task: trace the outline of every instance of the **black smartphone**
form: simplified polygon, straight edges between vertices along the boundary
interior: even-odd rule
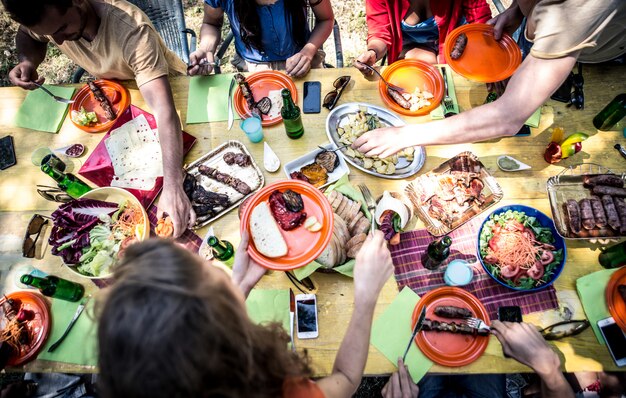
[[[0,170],[3,170],[16,164],[16,159],[14,145],[12,136],[6,136],[0,139]]]
[[[303,90],[304,94],[303,105],[303,113],[320,113],[321,109],[321,83],[318,81],[308,81],[304,83]]]
[[[523,125],[522,127],[515,136],[517,137],[526,136],[530,136],[531,132],[530,127],[526,125]]]
[[[502,322],[518,322],[516,323],[522,322],[522,314],[520,306],[502,306],[498,308],[498,320]]]
[[[573,79],[573,73],[570,74],[560,87],[554,92],[550,98],[560,102],[569,103],[571,99],[571,95]]]

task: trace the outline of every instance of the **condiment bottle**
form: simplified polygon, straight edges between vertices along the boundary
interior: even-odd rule
[[[447,258],[450,252],[450,247],[452,243],[452,239],[447,235],[438,240],[436,240],[430,243],[427,249],[422,256],[421,260],[423,267],[430,270],[434,270],[438,268]]]
[[[24,274],[20,279],[20,282],[26,285],[38,288],[42,294],[46,296],[68,301],[75,302],[81,299],[84,294],[84,287],[80,284],[56,277],[57,276],[49,276],[42,278],[28,274]]]
[[[304,129],[302,121],[300,108],[294,103],[289,90],[284,88],[281,92],[283,100],[283,105],[281,110],[281,114],[285,128],[287,136],[292,139],[299,139],[304,133]]]
[[[64,173],[65,165],[58,157],[53,154],[49,154],[44,157],[42,161],[41,168],[42,171],[51,177],[57,182],[59,187],[66,192],[73,198],[79,198],[85,193],[91,190],[89,186],[73,174],[69,173]]]
[[[603,249],[599,255],[599,263],[605,268],[616,268],[626,264],[626,241],[620,243],[607,248]]]
[[[593,124],[597,129],[605,131],[610,130],[626,115],[626,92],[618,95],[602,110],[594,117]]]
[[[233,245],[229,242],[224,240],[223,241],[214,236],[210,236],[207,240],[208,245],[211,247],[213,253],[213,257],[223,262],[226,262],[234,257],[234,249]]]

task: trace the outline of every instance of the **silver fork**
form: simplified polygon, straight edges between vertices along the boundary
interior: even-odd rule
[[[491,330],[489,326],[482,320],[477,318],[469,317],[471,318],[465,318],[463,322],[473,329],[477,329],[483,330],[481,329],[487,330]]]
[[[42,85],[38,83],[33,81],[34,84],[39,88],[49,95],[56,101],[60,103],[69,104],[73,103],[76,101],[70,99],[62,98],[64,97],[57,96],[51,92]]]
[[[446,113],[449,113],[454,112],[454,106],[452,98],[449,96],[449,92],[448,85],[446,69],[445,67],[441,67],[441,70],[443,75],[445,91],[445,95],[443,99],[444,106]]]
[[[367,207],[371,217],[370,221],[371,223],[370,234],[372,234],[376,227],[376,224],[374,218],[374,213],[376,206],[376,204],[371,192],[367,186],[363,184],[359,184],[358,187],[361,191],[365,200]]]
[[[407,91],[401,87],[397,86],[386,81],[378,71],[373,67],[365,63],[358,60],[355,60],[355,62],[360,64],[360,65],[364,66],[372,71],[380,77],[380,78],[387,87],[399,92],[403,93]]]

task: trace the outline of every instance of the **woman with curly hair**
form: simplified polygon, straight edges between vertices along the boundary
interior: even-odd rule
[[[190,55],[191,75],[208,75],[211,71],[216,49],[220,41],[224,15],[227,14],[234,37],[238,61],[234,62],[239,70],[254,72],[259,70],[276,69],[285,70],[289,75],[298,77],[303,76],[312,68],[322,67],[325,55],[321,49],[323,44],[329,36],[333,28],[334,18],[330,0],[204,0],[204,18],[200,34],[200,42],[196,51]],[[313,30],[309,32],[307,20],[307,9],[309,5],[315,17],[315,25]]]
[[[169,241],[154,240],[130,246],[115,273],[115,280],[100,308],[99,338],[99,395],[104,398],[123,397],[169,398],[178,397],[350,397],[358,388],[367,357],[373,312],[379,292],[392,273],[393,268],[389,251],[381,233],[377,231],[376,235],[365,242],[357,257],[354,273],[354,311],[344,339],[336,356],[332,374],[315,382],[310,381],[311,371],[306,353],[298,353],[287,350],[289,338],[280,325],[261,326],[253,323],[246,313],[245,297],[266,271],[250,259],[247,254],[248,236],[244,235],[235,258],[232,279],[221,269],[204,262],[197,256]]]

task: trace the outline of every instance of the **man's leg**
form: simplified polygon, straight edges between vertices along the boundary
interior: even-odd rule
[[[418,383],[419,389],[419,398],[456,398],[460,397],[454,391],[453,383],[451,380],[451,376],[442,375],[440,376],[426,376]]]
[[[506,376],[503,374],[482,374],[480,375],[463,375],[453,376],[458,385],[466,398],[502,398],[506,397]]]

